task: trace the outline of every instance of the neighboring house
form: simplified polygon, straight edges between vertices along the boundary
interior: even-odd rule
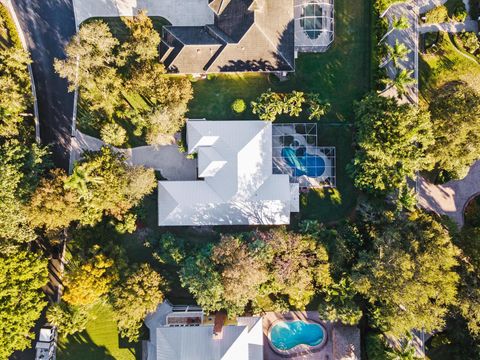
[[[150,331],[150,340],[144,343],[143,350],[143,358],[149,360],[263,360],[263,333],[261,317],[239,317],[234,324],[225,324],[226,318],[225,314],[217,314],[211,317],[205,316],[201,308],[184,306],[173,306],[167,301],[158,307],[156,312],[148,316],[145,322]]]
[[[209,0],[209,6],[214,15],[214,23],[201,26],[164,26],[160,54],[161,60],[170,72],[199,74],[204,73],[233,72],[289,72],[294,71],[296,53],[326,51],[333,40],[333,0]]]
[[[240,225],[275,225],[290,224],[290,212],[299,212],[299,183],[290,183],[289,175],[279,174],[272,174],[272,123],[260,121],[222,121],[188,120],[187,125],[187,142],[189,154],[198,154],[198,181],[158,181],[158,222],[160,226]]]
[[[288,175],[272,175],[272,123],[260,121],[222,121],[188,120],[187,125],[187,142],[189,154],[197,154],[198,181],[160,181],[158,188],[158,220],[160,226],[240,225],[273,225],[290,224],[290,212],[299,212],[299,190],[298,183],[291,184]]]

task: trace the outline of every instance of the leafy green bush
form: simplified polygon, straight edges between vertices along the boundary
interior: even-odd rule
[[[243,113],[246,109],[246,104],[244,100],[242,99],[237,99],[232,103],[231,107],[234,112],[238,114],[239,114]]]
[[[460,41],[461,45],[465,50],[466,51],[472,54],[474,54],[480,47],[480,43],[477,35],[473,32],[463,32],[458,34],[457,33],[457,37]]]
[[[462,4],[456,7],[454,11],[453,18],[453,20],[460,22],[464,22],[466,19],[468,15],[464,5],[462,2]]]
[[[121,146],[125,143],[127,134],[125,129],[116,123],[107,123],[102,127],[100,132],[102,140],[106,143],[115,146]]]
[[[429,11],[425,14],[425,22],[428,23],[441,23],[446,22],[449,20],[448,11],[447,7],[443,5],[438,7],[437,7]]]

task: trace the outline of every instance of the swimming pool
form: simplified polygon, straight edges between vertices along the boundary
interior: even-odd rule
[[[296,150],[289,147],[284,147],[281,152],[282,157],[288,165],[293,171],[293,176],[298,177],[304,175],[311,177],[319,177],[323,175],[325,171],[325,160],[320,156],[306,153],[305,148],[300,148]]]
[[[272,326],[269,333],[270,343],[281,352],[287,351],[301,345],[312,347],[317,347],[323,344],[326,340],[324,327],[316,323],[297,320],[298,321],[281,321]]]

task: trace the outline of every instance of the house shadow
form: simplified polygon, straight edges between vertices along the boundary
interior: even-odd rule
[[[60,342],[58,346],[57,357],[60,360],[64,359],[73,360],[98,359],[109,360],[115,360],[115,359],[106,348],[107,347],[96,345],[86,331],[75,334],[68,337],[66,342]]]

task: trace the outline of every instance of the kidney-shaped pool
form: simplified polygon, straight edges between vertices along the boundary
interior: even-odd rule
[[[297,320],[295,321],[279,321],[272,325],[269,332],[269,339],[274,349],[281,353],[291,353],[296,347],[307,348],[319,348],[326,342],[326,331],[324,327],[317,323]]]

